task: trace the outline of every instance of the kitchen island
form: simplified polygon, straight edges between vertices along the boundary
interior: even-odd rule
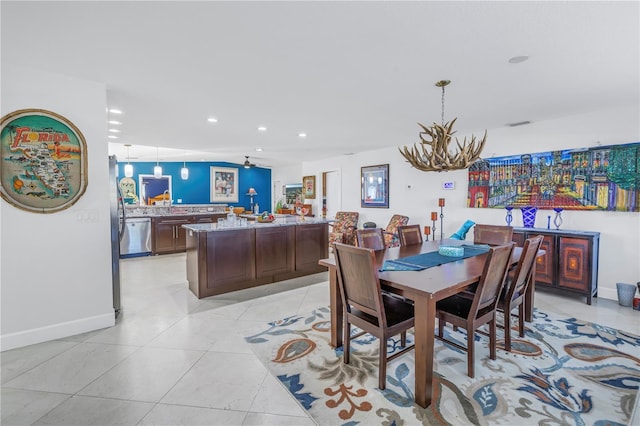
[[[328,257],[328,221],[323,219],[307,218],[303,219],[296,216],[282,216],[270,223],[262,223],[251,221],[243,225],[219,227],[217,223],[186,224],[181,227],[186,228],[187,277],[190,290],[199,298],[220,294],[326,271],[326,267],[318,266],[318,261]]]

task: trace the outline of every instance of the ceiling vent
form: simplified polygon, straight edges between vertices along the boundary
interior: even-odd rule
[[[520,121],[522,122],[508,123],[507,126],[511,127],[515,127],[530,124],[531,122],[529,121]]]

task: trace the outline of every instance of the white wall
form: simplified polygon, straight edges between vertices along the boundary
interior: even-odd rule
[[[26,69],[2,65],[1,112],[2,116],[19,109],[32,108],[46,109],[62,115],[75,124],[83,134],[87,143],[88,165],[88,184],[85,194],[71,207],[58,213],[36,214],[17,209],[3,200],[0,205],[1,241],[1,303],[0,348],[5,350],[114,325],[112,293],[109,206],[108,155],[106,112],[106,89],[104,85]]]
[[[412,168],[400,154],[396,145],[385,149],[303,163],[303,175],[321,175],[322,171],[340,169],[342,173],[342,210],[360,212],[360,226],[367,221],[374,221],[381,227],[385,227],[394,213],[409,215],[411,224],[431,225],[430,212],[437,211],[439,217],[438,198],[445,197],[444,220],[444,231],[445,237],[456,231],[466,219],[472,219],[477,223],[504,224],[506,211],[502,209],[467,209],[467,170],[444,172],[422,172]],[[484,157],[541,152],[560,149],[578,148],[629,143],[640,141],[639,105],[632,106],[567,117],[511,128],[489,129],[487,143],[483,152]],[[596,231],[601,232],[598,283],[600,297],[617,300],[616,282],[634,283],[640,280],[640,213],[594,211],[588,212],[567,210],[562,213],[564,222],[561,229]],[[386,209],[360,207],[360,166],[390,164],[390,208]],[[546,228],[546,216],[555,213],[550,210],[538,210],[536,226]],[[442,190],[443,181],[455,181],[455,190]],[[519,211],[514,211],[513,226],[523,226]],[[320,200],[316,198],[314,208],[318,208]],[[406,141],[405,145],[411,145],[416,141]],[[483,131],[474,132],[481,136]],[[440,232],[438,222],[437,236]]]

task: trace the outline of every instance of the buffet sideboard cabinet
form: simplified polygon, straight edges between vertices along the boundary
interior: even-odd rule
[[[541,249],[547,253],[536,260],[535,286],[573,292],[586,296],[586,304],[591,305],[593,297],[597,297],[598,283],[599,232],[542,229],[536,228],[513,228],[513,240],[518,246],[522,246],[527,238],[539,235],[544,237]]]

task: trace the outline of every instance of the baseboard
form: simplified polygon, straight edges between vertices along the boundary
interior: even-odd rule
[[[113,326],[115,323],[115,317],[114,313],[108,313],[106,314],[65,322],[3,335],[0,338],[0,351],[4,351],[43,342],[71,336],[78,334]]]
[[[600,287],[598,289],[598,298],[608,299],[616,301],[618,300],[617,294],[617,290],[615,289],[616,288],[612,289]]]

